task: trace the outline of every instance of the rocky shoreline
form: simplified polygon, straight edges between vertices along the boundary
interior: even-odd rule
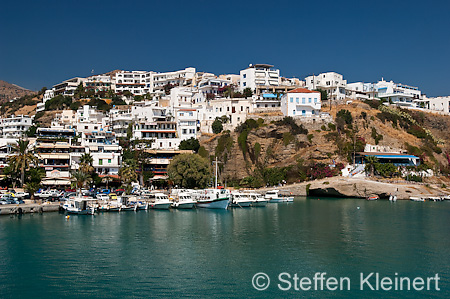
[[[399,200],[409,200],[411,196],[419,197],[428,195],[435,196],[449,193],[434,185],[429,186],[420,184],[392,183],[379,182],[367,179],[335,177],[318,180],[277,187],[259,189],[262,191],[277,189],[291,194],[295,196],[305,196],[344,197],[365,198],[368,196],[378,195],[382,199],[388,199],[391,194],[395,194]]]

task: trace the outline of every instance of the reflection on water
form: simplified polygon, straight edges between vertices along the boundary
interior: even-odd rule
[[[305,295],[291,292],[286,294],[277,289],[275,284],[263,292],[256,292],[251,285],[251,277],[258,272],[266,272],[274,281],[281,271],[311,277],[317,272],[327,272],[331,276],[347,276],[357,282],[360,272],[378,272],[391,276],[397,272],[404,276],[428,276],[439,273],[442,278],[441,293],[426,293],[427,297],[447,298],[449,294],[449,266],[445,259],[449,256],[450,203],[426,203],[377,201],[297,198],[294,203],[269,204],[266,208],[237,208],[229,210],[180,210],[164,211],[154,210],[133,212],[105,213],[93,216],[72,216],[67,221],[62,214],[25,215],[21,218],[0,217],[0,291],[1,297],[131,297],[165,297],[192,296],[257,297]],[[362,293],[356,290],[345,293],[333,293],[333,297],[399,297],[394,293]],[[308,297],[330,297],[330,293],[307,293]],[[409,297],[419,298],[423,294],[408,293]]]

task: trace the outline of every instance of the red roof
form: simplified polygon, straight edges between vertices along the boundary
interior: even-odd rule
[[[290,91],[287,92],[290,93],[321,93],[318,91],[313,91],[308,89],[302,88],[298,88]]]

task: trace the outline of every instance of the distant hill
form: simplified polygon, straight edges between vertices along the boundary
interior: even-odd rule
[[[21,97],[25,95],[27,95],[35,93],[35,92],[24,88],[17,85],[6,82],[7,81],[0,80],[0,103],[3,103],[17,97]]]

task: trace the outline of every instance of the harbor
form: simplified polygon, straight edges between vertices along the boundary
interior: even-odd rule
[[[359,285],[353,284],[348,292],[279,291],[275,277],[281,272],[296,273],[311,277],[315,272],[326,272],[330,276],[350,277],[352,283],[357,281],[360,273],[380,272],[383,276],[433,276],[439,272],[441,291],[408,292],[408,298],[448,298],[450,267],[442,261],[449,247],[448,236],[450,232],[447,222],[450,211],[450,202],[436,203],[373,201],[350,198],[312,198],[296,197],[293,203],[269,204],[265,208],[201,209],[150,210],[136,212],[104,213],[91,215],[74,215],[67,219],[60,213],[27,214],[10,217],[0,217],[1,293],[3,298],[68,298],[91,297],[103,298],[152,297],[200,297],[255,298],[285,296],[310,296],[323,299],[338,295],[348,298],[366,298],[395,297],[398,293],[379,291],[359,291]],[[255,290],[250,283],[253,275],[259,272],[266,272],[274,282],[263,292]]]

